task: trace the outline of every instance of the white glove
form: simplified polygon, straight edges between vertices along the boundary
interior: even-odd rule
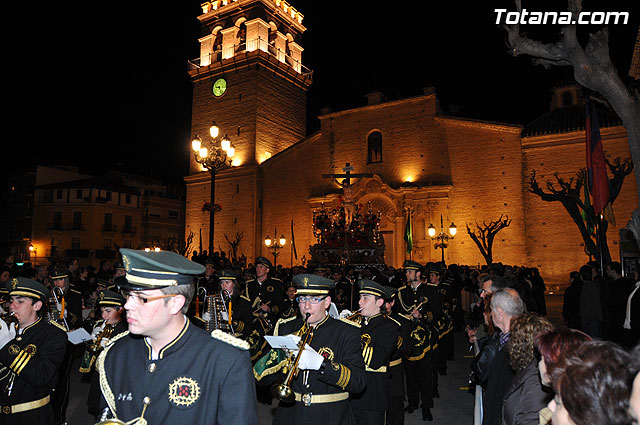
[[[6,344],[14,339],[16,335],[15,323],[11,323],[9,327],[4,320],[0,319],[0,348],[4,347]]]
[[[106,345],[110,342],[110,338],[102,338],[102,340],[100,342],[101,347],[106,347]]]
[[[305,347],[300,357],[298,365],[299,369],[304,370],[318,370],[321,366],[324,360],[324,357],[318,353],[311,347],[309,345],[305,345]],[[293,354],[297,355],[298,351]]]
[[[351,316],[353,313],[350,311],[345,309],[340,313],[339,317],[341,318],[345,318]]]
[[[203,312],[202,318],[203,320],[208,322],[211,318],[211,316],[209,312],[205,312],[204,314]]]

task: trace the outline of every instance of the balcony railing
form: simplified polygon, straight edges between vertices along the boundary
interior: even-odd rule
[[[249,52],[260,50],[275,58],[281,62],[289,64],[294,70],[302,75],[306,78],[312,80],[313,75],[313,71],[306,67],[299,61],[288,55],[280,49],[276,49],[273,45],[271,45],[265,40],[259,38],[245,43],[236,44],[232,47],[224,49],[219,49],[203,57],[188,61],[189,70],[193,70],[219,62],[224,59],[228,59],[234,57],[236,53]]]

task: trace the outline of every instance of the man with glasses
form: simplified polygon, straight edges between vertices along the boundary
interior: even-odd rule
[[[349,400],[350,394],[361,393],[367,384],[360,342],[360,333],[358,327],[354,324],[331,318],[327,312],[332,302],[328,292],[336,286],[332,280],[313,274],[297,274],[293,279],[297,292],[297,300],[301,316],[278,320],[274,330],[274,335],[297,335],[303,338],[310,331],[308,342],[301,355],[298,366],[299,372],[292,378],[291,387],[295,399],[291,402],[281,401],[276,410],[273,425],[314,425],[319,424],[356,425]],[[271,384],[282,376],[276,373],[281,370],[287,361],[280,356],[282,350],[272,349],[254,366],[254,374],[262,385]]]
[[[360,323],[361,342],[366,374],[366,387],[364,391],[353,396],[351,403],[357,425],[383,425],[385,421],[385,415],[388,405],[388,393],[389,381],[388,368],[391,357],[397,345],[398,337],[398,326],[383,314],[385,301],[386,291],[383,286],[372,280],[362,279],[358,282],[360,298],[359,302],[361,318]]]
[[[120,284],[126,299],[125,308],[130,331],[119,335],[104,349],[97,362],[102,394],[102,420],[112,417],[128,422],[178,424],[231,423],[258,424],[254,383],[247,344],[242,340],[217,330],[210,335],[191,324],[185,315],[194,293],[193,278],[203,272],[204,267],[170,251],[139,251],[122,248],[121,252],[126,270],[126,280]],[[219,403],[219,394],[230,394],[234,400],[230,403]]]

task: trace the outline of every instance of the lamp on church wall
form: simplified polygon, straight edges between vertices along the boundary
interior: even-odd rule
[[[428,234],[431,238],[433,240],[437,241],[434,247],[437,249],[441,249],[442,253],[442,262],[445,263],[444,251],[447,246],[447,242],[455,237],[457,232],[457,228],[453,222],[451,224],[449,227],[449,234],[444,232],[443,219],[441,214],[441,228],[440,233],[436,234],[436,229],[433,224],[430,224],[427,230]]]
[[[279,239],[274,240],[268,235],[265,237],[264,242],[267,248],[272,254],[274,258],[273,264],[275,269],[277,257],[279,253],[279,250],[283,248],[286,243],[286,239],[283,233]],[[277,228],[274,231],[274,236],[277,235]]]
[[[209,240],[209,253],[213,253],[214,241],[214,224],[215,198],[215,177],[218,172],[232,167],[232,163],[235,152],[235,148],[226,134],[220,138],[220,129],[214,121],[209,128],[210,140],[204,142],[198,134],[192,141],[192,148],[194,152],[195,161],[210,173],[211,179],[210,202],[211,202],[210,217]]]

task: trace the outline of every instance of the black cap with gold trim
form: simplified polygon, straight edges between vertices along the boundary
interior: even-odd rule
[[[299,274],[294,276],[292,280],[296,288],[296,295],[328,295],[330,290],[335,287],[335,283],[333,280],[314,274]]]
[[[216,276],[217,276],[219,280],[237,280],[238,278],[238,274],[236,271],[228,269],[223,269],[216,272]]]
[[[121,248],[120,251],[126,272],[126,281],[121,281],[120,286],[125,289],[135,290],[160,289],[169,286],[185,285],[193,283],[194,276],[204,273],[205,267],[182,256],[177,253],[169,251],[154,251],[134,250],[126,248]]]
[[[49,275],[50,279],[54,280],[57,279],[61,279],[69,277],[69,271],[59,266],[56,266],[50,269]]]
[[[125,298],[119,293],[107,290],[102,290],[98,294],[97,302],[99,306],[123,306],[126,302]]]
[[[384,286],[385,292],[385,300],[388,301],[394,300],[396,297],[398,292],[398,288],[393,287],[389,286]]]
[[[403,268],[406,270],[423,270],[424,267],[421,264],[411,260],[406,260],[403,265]]]
[[[361,279],[358,281],[359,293],[362,294],[368,294],[373,295],[379,297],[385,297],[386,292],[383,286],[376,282],[372,280],[365,279]]]
[[[43,302],[47,302],[51,295],[50,291],[42,284],[34,280],[22,277],[18,277],[11,280],[10,283],[9,296],[20,296],[34,298]]]
[[[255,260],[255,265],[261,264],[271,269],[273,267],[271,262],[270,261],[270,260],[265,257],[261,256],[257,256]]]

